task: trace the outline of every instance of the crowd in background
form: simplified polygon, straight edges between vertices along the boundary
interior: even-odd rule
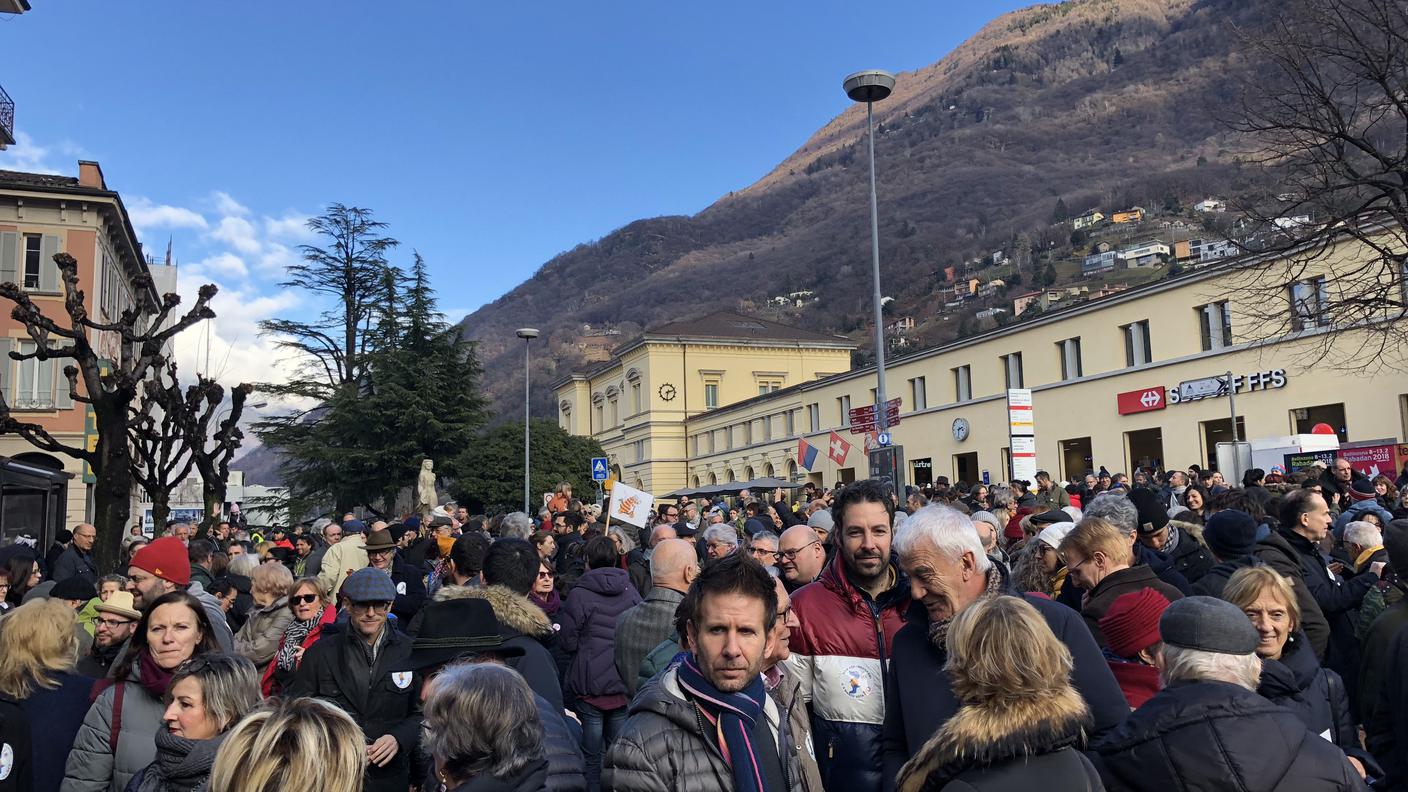
[[[647,790],[1230,789],[1234,790],[1408,789],[1408,689],[1399,657],[1408,651],[1408,588],[1394,570],[1408,567],[1408,475],[1368,477],[1342,459],[1291,474],[1250,470],[1235,483],[1202,469],[1091,473],[1063,483],[1046,474],[1003,485],[939,481],[899,492],[877,480],[660,502],[645,527],[614,522],[560,484],[536,514],[473,515],[452,503],[396,522],[347,514],[289,527],[169,523],[153,539],[134,526],[116,569],[99,569],[92,555],[97,529],[80,523],[48,549],[17,542],[0,550],[0,790],[91,790]]]

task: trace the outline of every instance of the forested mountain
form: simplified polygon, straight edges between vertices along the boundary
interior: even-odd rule
[[[1053,251],[1073,253],[1070,224],[1055,222],[1091,208],[1176,207],[1212,194],[1231,196],[1251,189],[1257,173],[1237,167],[1234,141],[1221,119],[1235,112],[1248,67],[1236,31],[1255,30],[1275,6],[1247,0],[1071,0],[1001,16],[943,59],[919,71],[900,74],[895,95],[876,106],[881,252],[885,293],[896,298],[890,313],[915,317],[921,344],[941,343],[959,332],[959,322],[932,323],[949,266],[961,273],[1002,249],[1028,255],[1035,266]],[[584,327],[620,330],[622,341],[646,326],[723,308],[762,313],[812,329],[845,333],[862,340],[869,334],[869,249],[863,107],[853,106],[822,128],[770,173],[696,214],[640,220],[552,259],[519,287],[464,319],[463,328],[479,341],[486,383],[499,413],[511,414],[521,389],[521,352],[513,328],[535,324],[548,344],[535,350],[535,374],[543,384],[583,364],[577,341]],[[768,308],[768,297],[804,290],[815,292],[815,301],[798,308]],[[536,388],[535,413],[554,416],[551,392]],[[1061,280],[1078,277],[1078,269],[1062,268]]]

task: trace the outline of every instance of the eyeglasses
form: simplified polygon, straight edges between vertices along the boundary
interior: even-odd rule
[[[754,557],[760,560],[770,559],[775,562],[780,558],[781,554],[777,552],[754,548],[749,551]]]
[[[778,555],[790,561],[795,560],[798,555],[804,550],[821,542],[817,539],[793,550],[781,551]]]
[[[710,541],[706,545],[706,547],[711,550],[718,550],[726,548],[730,550],[734,549],[737,545],[721,542]]]
[[[295,605],[306,604],[310,604],[318,600],[319,596],[316,594],[307,594],[303,595],[298,595],[290,597],[290,602]]]
[[[133,624],[133,620],[119,619],[112,619],[98,618],[95,622],[95,628],[106,627],[110,629],[115,629],[125,625]]]
[[[554,579],[555,575],[552,571],[540,571],[537,576],[539,580],[550,580]]]
[[[379,549],[366,550],[368,557],[387,555],[393,552],[393,548],[383,548]]]
[[[386,613],[391,607],[392,603],[388,602],[353,602],[348,606],[352,611]]]

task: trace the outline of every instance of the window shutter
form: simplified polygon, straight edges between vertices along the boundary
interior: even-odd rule
[[[46,406],[52,406],[55,402],[55,379],[54,375],[56,359],[37,361],[38,369],[36,391],[34,395],[35,400]]]
[[[13,339],[6,337],[0,339],[0,392],[3,392],[8,402],[13,408],[13,394],[11,390],[15,362],[9,358],[9,354],[13,348]]]
[[[55,402],[57,409],[66,410],[72,409],[74,403],[70,393],[68,380],[64,373],[63,369],[72,362],[67,359],[58,359],[54,360],[55,368]]]
[[[0,233],[0,282],[18,282],[19,234],[15,232]]]
[[[44,292],[58,292],[61,288],[59,279],[60,273],[57,265],[54,261],[54,256],[60,252],[60,237],[51,235],[42,236],[40,270],[40,284],[39,291]]]

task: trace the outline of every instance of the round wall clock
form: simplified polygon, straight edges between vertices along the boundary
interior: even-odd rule
[[[963,418],[956,418],[952,424],[952,433],[955,440],[962,442],[968,438],[970,431],[970,426],[968,421]]]
[[[660,386],[658,390],[658,394],[663,401],[670,401],[674,399],[676,395],[676,389],[672,384],[666,383]]]

